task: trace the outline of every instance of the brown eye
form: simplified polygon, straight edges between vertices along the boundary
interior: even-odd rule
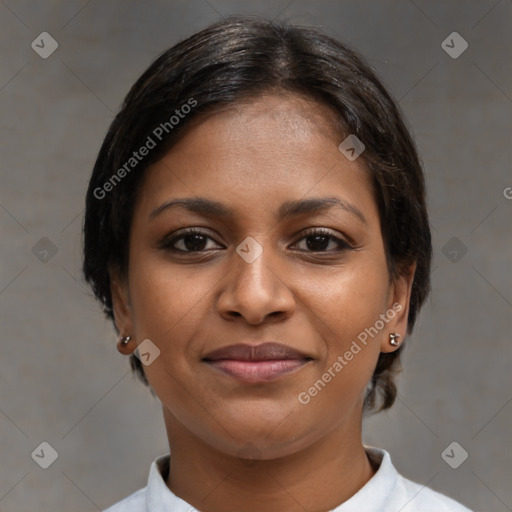
[[[334,236],[330,231],[323,229],[317,229],[306,233],[304,237],[300,240],[306,240],[306,251],[317,252],[337,252],[352,248],[348,243],[338,237]],[[330,246],[331,246],[331,250],[326,250]]]
[[[174,236],[170,239],[165,239],[158,245],[162,249],[169,250],[177,252],[188,253],[202,252],[202,251],[211,249],[216,247],[207,247],[208,243],[208,240],[213,240],[208,234],[202,231],[193,229],[189,229],[176,236]]]

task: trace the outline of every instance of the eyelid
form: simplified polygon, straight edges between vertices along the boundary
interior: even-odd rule
[[[164,250],[174,250],[177,252],[188,253],[185,251],[175,250],[172,245],[186,236],[195,234],[202,235],[214,241],[219,245],[221,245],[215,239],[207,228],[201,227],[187,227],[173,232],[165,236],[158,242],[157,247]],[[189,251],[191,254],[195,251]]]
[[[331,229],[323,227],[310,227],[297,233],[293,238],[300,237],[293,244],[294,246],[309,236],[318,235],[322,235],[330,238],[337,243],[339,248],[335,250],[325,251],[307,251],[301,250],[301,252],[310,253],[328,254],[337,253],[347,250],[356,250],[356,245],[352,241],[348,241],[346,236],[337,236]],[[164,237],[158,244],[159,249],[172,251],[176,253],[187,254],[200,254],[205,251],[185,251],[171,247],[186,236],[196,234],[202,235],[220,245],[210,233],[208,228],[200,227],[189,227],[174,232]]]
[[[336,234],[334,234],[332,230],[324,227],[314,227],[310,228],[305,229],[307,230],[299,232],[300,237],[296,244],[305,238],[313,235],[318,234],[329,237],[341,247],[336,251],[305,251],[313,253],[318,252],[327,254],[344,250],[349,249],[355,249],[355,244],[347,240],[348,237],[339,236]]]

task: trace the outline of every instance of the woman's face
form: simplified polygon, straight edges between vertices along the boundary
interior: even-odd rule
[[[194,125],[162,159],[148,169],[135,205],[130,241],[128,281],[113,280],[114,311],[120,332],[146,344],[146,376],[162,403],[168,428],[184,429],[201,441],[227,454],[239,455],[250,446],[262,458],[269,459],[291,454],[310,445],[337,429],[359,432],[364,394],[380,353],[397,349],[388,343],[391,331],[405,336],[411,275],[390,283],[377,209],[368,175],[360,158],[350,162],[337,147],[346,136],[335,129],[333,114],[324,107],[294,95],[264,97],[214,115]],[[211,352],[238,344],[253,346],[268,342],[280,343],[295,353],[265,352],[249,362],[251,349],[215,356]],[[118,348],[125,353],[134,352],[135,343],[128,349]],[[180,198],[181,204],[161,206]],[[183,233],[191,227],[200,234]],[[203,203],[186,203],[202,197]],[[321,207],[315,202],[330,199]]]

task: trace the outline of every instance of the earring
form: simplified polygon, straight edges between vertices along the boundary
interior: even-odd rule
[[[131,339],[131,336],[125,336],[127,337],[121,336],[120,335],[120,340],[121,344],[125,345],[128,344]]]
[[[389,343],[394,346],[399,346],[400,344],[400,343],[398,340],[398,338],[402,337],[397,333],[390,333],[389,336]]]

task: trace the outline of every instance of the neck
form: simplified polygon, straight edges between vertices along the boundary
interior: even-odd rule
[[[225,512],[227,502],[231,509],[240,512],[260,512],[270,510],[278,510],[282,512],[324,511],[331,510],[347,500],[366,484],[376,471],[365,452],[361,438],[361,423],[355,426],[341,426],[318,441],[288,456],[270,460],[248,460],[228,455],[203,442],[186,429],[164,407],[164,413],[171,451],[171,462],[166,484],[172,492],[199,510],[206,509],[210,512]]]

